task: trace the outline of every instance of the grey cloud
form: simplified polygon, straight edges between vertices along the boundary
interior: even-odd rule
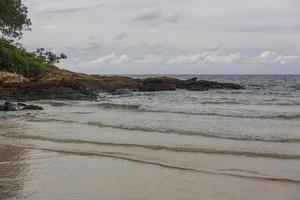
[[[173,23],[177,23],[183,19],[184,17],[184,15],[180,13],[175,13],[169,16],[166,16],[164,20],[167,22]]]
[[[60,9],[56,9],[43,11],[38,14],[40,14],[44,15],[55,14],[70,14],[79,12],[86,11],[93,9],[100,6],[103,6],[103,4],[99,4],[95,5],[80,7],[68,8]]]
[[[150,11],[152,12],[148,12],[146,13],[140,14],[133,18],[133,21],[151,21],[160,19],[162,16],[162,15],[161,11]]]
[[[121,33],[117,34],[114,38],[116,40],[121,40],[127,37],[128,35],[125,33]]]
[[[103,45],[104,44],[103,41],[99,41],[101,42],[93,42],[89,43],[87,48],[85,48],[85,50],[90,51],[94,51],[100,49]]]
[[[133,18],[132,21],[137,22],[146,22],[152,24],[156,23],[157,24],[164,22],[171,23],[177,23],[181,21],[184,17],[184,15],[178,12],[173,13],[169,14],[165,13],[161,11],[155,10],[157,11],[153,11],[141,14],[138,15]]]

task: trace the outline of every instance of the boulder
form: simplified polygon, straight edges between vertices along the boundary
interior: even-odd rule
[[[0,111],[19,111],[20,109],[18,105],[18,104],[13,103],[9,102],[6,102],[2,105],[0,105]]]
[[[28,105],[24,106],[21,110],[42,110],[44,109],[40,106],[34,105]]]
[[[43,108],[39,106],[35,105],[29,105],[22,103],[18,103],[6,102],[2,105],[0,105],[0,111],[12,111],[29,110],[43,110]]]

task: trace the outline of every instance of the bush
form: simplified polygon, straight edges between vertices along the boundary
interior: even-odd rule
[[[47,57],[42,57],[36,53],[27,52],[21,45],[11,40],[3,39],[4,38],[0,39],[0,71],[4,71],[16,73],[24,75],[26,77],[33,77],[49,69],[54,68],[53,63],[50,63],[47,59]]]

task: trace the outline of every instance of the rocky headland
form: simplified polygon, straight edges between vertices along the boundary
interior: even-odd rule
[[[41,100],[45,99],[50,100],[54,99],[69,100],[96,100],[99,92],[120,93],[123,91],[160,91],[182,89],[197,91],[202,91],[216,89],[244,89],[242,86],[231,83],[221,83],[209,81],[199,80],[195,78],[187,80],[180,80],[175,78],[165,77],[161,77],[138,79],[122,76],[112,76],[92,75],[82,74],[60,69],[57,68],[43,73],[33,78],[29,79],[17,74],[5,72],[0,72],[0,99],[12,101],[24,101]]]

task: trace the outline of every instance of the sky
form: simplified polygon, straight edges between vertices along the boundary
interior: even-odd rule
[[[25,47],[33,51],[38,48],[42,47],[57,53],[63,52],[68,55],[68,59],[62,62],[59,66],[66,69],[79,72],[107,74],[300,74],[300,0],[294,0],[50,0],[22,0],[29,10],[29,16],[32,20],[32,31],[25,33],[21,41]]]

